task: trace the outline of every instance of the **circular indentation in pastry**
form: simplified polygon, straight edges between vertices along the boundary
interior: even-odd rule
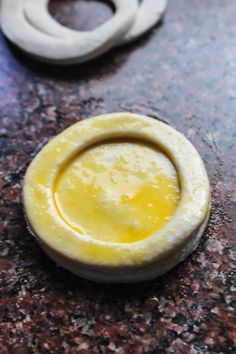
[[[61,25],[51,17],[48,11],[48,0],[29,1],[26,5],[24,0],[14,1],[16,0],[3,0],[1,8],[2,29],[5,35],[16,45],[26,52],[44,61],[61,64],[70,64],[82,62],[98,56],[113,46],[127,31],[133,23],[137,10],[137,4],[136,0],[129,0],[129,7],[126,0],[111,0],[116,8],[114,16],[108,21],[94,30],[89,32],[81,32],[72,30]],[[28,7],[32,12],[32,17],[28,18]]]
[[[147,145],[141,141],[108,141],[87,149],[78,154],[65,164],[58,174],[54,186],[54,199],[58,211],[67,224],[76,231],[92,237],[99,240],[118,243],[127,243],[142,240],[156,232],[166,224],[174,213],[178,205],[180,194],[177,172],[168,157],[156,147]]]
[[[79,275],[89,279],[108,282],[133,282],[151,279],[166,272],[188,256],[197,246],[208,220],[210,208],[210,190],[208,178],[201,158],[191,143],[180,133],[163,123],[147,117],[128,113],[117,113],[96,117],[76,124],[66,130],[48,143],[37,155],[29,166],[24,180],[23,197],[26,214],[30,227],[44,250],[56,261],[66,268]],[[77,191],[73,194],[73,190],[82,187],[75,178],[72,182],[72,193],[68,192],[72,174],[78,173],[77,163],[82,164],[81,171],[86,172],[86,164],[91,156],[92,166],[97,158],[96,153],[106,156],[112,141],[118,143],[122,139],[123,146],[117,151],[134,150],[135,140],[138,144],[139,155],[145,154],[144,165],[156,154],[170,167],[165,169],[165,177],[175,176],[170,195],[176,194],[176,204],[172,209],[169,220],[150,234],[127,243],[124,239],[108,238],[90,236],[83,224],[80,230],[81,221],[69,210],[71,205],[75,202],[75,213],[86,209],[87,198],[77,201],[76,195]],[[128,212],[123,213],[121,208],[115,209],[108,199],[108,209],[113,207],[113,212],[120,221],[127,220]],[[112,160],[111,164],[116,161],[116,149],[114,147]],[[130,167],[129,171],[132,177],[134,169]],[[100,173],[94,175],[97,179]],[[130,185],[131,192],[134,184]],[[91,195],[95,192],[92,187]],[[72,198],[70,202],[65,198]],[[141,202],[145,204],[145,198]],[[177,180],[179,187],[179,192],[177,186]]]

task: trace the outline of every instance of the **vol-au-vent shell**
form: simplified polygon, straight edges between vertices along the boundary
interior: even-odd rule
[[[188,256],[197,246],[208,220],[210,209],[210,187],[206,171],[200,155],[190,142],[180,133],[166,124],[148,117],[124,112],[109,114],[91,118],[71,126],[48,143],[37,155],[30,164],[24,180],[23,193],[24,206],[28,222],[41,246],[50,257],[67,269],[78,275],[88,279],[104,282],[136,282],[151,279],[166,272]],[[161,217],[161,209],[151,207],[160,196],[153,188],[153,193],[148,189],[154,178],[159,185],[163,200],[174,195],[176,203],[174,209],[169,209],[168,220],[161,225],[157,223],[153,230],[151,223],[156,222],[155,216]],[[111,232],[107,231],[96,235],[91,230],[105,229],[104,225],[110,227]],[[163,179],[161,175],[173,176],[172,183]],[[137,158],[135,167],[129,157],[129,153]],[[166,165],[160,174],[157,170],[162,162]],[[127,236],[122,239],[122,230],[128,231]],[[135,226],[139,237],[130,231]],[[143,230],[152,230],[148,233],[142,234]],[[117,144],[122,144],[122,149],[117,148]],[[117,239],[116,230],[121,230]],[[107,170],[112,171],[108,179]],[[143,152],[146,157],[142,162]],[[151,179],[145,183],[146,177]],[[178,180],[178,185],[173,184]],[[168,209],[170,204],[165,204]]]

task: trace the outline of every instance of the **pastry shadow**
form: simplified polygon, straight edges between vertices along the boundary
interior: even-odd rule
[[[129,60],[130,55],[147,45],[154,35],[156,30],[160,29],[163,23],[163,18],[155,27],[145,34],[132,42],[112,48],[98,57],[83,63],[74,64],[67,66],[50,63],[45,63],[36,59],[36,58],[30,56],[12,43],[2,33],[1,36],[10,54],[16,62],[34,74],[40,75],[41,78],[45,78],[63,81],[77,82],[81,79],[89,80],[91,78],[96,77],[105,78],[118,72],[123,65]]]

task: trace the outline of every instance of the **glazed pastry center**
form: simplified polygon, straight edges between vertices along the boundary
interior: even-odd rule
[[[54,186],[54,200],[59,214],[70,227],[83,234],[100,240],[118,243],[129,243],[144,239],[153,234],[164,226],[174,213],[178,205],[180,197],[180,189],[175,168],[166,155],[157,149],[140,142],[123,142],[104,143],[90,148],[77,155],[60,170]]]

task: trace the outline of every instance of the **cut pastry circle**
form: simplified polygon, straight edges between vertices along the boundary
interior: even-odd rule
[[[23,184],[23,200],[28,224],[41,246],[50,257],[67,269],[78,275],[88,279],[105,282],[135,282],[151,279],[166,272],[188,256],[197,246],[208,220],[210,207],[210,190],[208,178],[201,158],[191,143],[180,133],[163,123],[148,117],[127,113],[116,113],[96,117],[77,123],[64,131],[48,143],[35,157],[28,168]],[[123,188],[122,196],[136,196],[132,189],[136,186],[140,187],[140,172],[144,179],[148,176],[148,184],[155,179],[158,174],[156,171],[158,163],[163,168],[163,160],[157,159],[153,165],[155,154],[165,155],[165,176],[170,177],[175,185],[176,204],[169,216],[169,220],[156,231],[138,239],[125,241],[110,239],[108,234],[102,237],[87,234],[88,227],[83,223],[81,229],[76,224],[76,216],[69,214],[75,205],[77,216],[80,211],[90,211],[86,193],[89,189],[96,202],[102,202],[97,208],[99,214],[101,206],[107,209],[112,219],[124,224],[132,219],[132,209],[123,209],[118,189]],[[130,188],[127,192],[127,180],[118,178],[118,186],[110,192],[109,182],[107,179],[106,168],[111,171],[115,165],[113,179],[117,178],[117,171],[127,178],[132,169]],[[131,158],[135,152],[137,175],[130,164],[132,160],[123,151],[130,151],[125,145],[116,151],[106,144],[131,144]],[[99,220],[97,227],[103,224],[103,219],[92,212],[91,223]],[[180,198],[173,170],[176,171],[180,190]],[[84,219],[78,216],[78,221],[89,220],[89,216],[85,215]],[[80,179],[83,174],[83,185],[78,184],[76,178]],[[134,210],[134,221],[137,221],[137,210]],[[139,144],[139,152],[134,148],[134,144]],[[141,210],[143,213],[142,202],[146,203],[145,198],[141,200]],[[141,152],[143,146],[151,150]],[[87,190],[84,195],[82,189],[86,185]],[[109,193],[104,194],[105,184]],[[169,185],[170,196],[173,191]],[[148,157],[142,160],[143,154]],[[150,198],[150,190],[146,195]],[[137,227],[143,226],[141,221]],[[99,183],[98,177],[102,177]],[[63,205],[59,206],[60,200]]]
[[[24,0],[14,1],[16,0],[3,0],[1,8],[2,29],[5,35],[16,45],[29,54],[34,56],[43,61],[61,64],[70,64],[82,62],[93,58],[103,53],[110,48],[123,36],[132,25],[136,15],[137,9],[137,4],[136,0],[129,0],[129,7],[126,0],[111,0],[116,8],[116,12],[112,18],[104,24],[98,27],[96,30],[88,32],[79,32],[71,30],[74,34],[70,38],[59,35],[53,35],[40,31],[40,22],[34,27],[26,18],[24,7],[25,3]],[[42,0],[33,3],[37,9],[37,4],[47,4],[48,1]]]

